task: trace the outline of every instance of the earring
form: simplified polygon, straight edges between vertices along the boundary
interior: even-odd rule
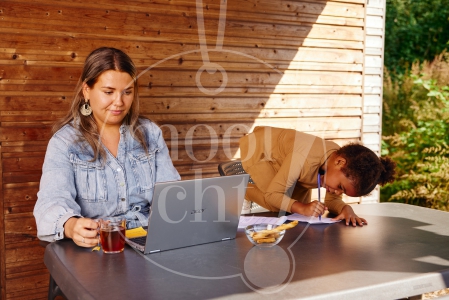
[[[83,116],[87,116],[91,115],[92,111],[92,109],[89,104],[89,100],[85,100],[87,101],[80,107],[80,111]]]

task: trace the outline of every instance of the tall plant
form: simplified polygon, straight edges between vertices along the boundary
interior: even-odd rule
[[[393,183],[387,185],[381,189],[381,201],[392,201],[403,202],[445,210],[449,210],[449,78],[449,63],[448,65],[440,55],[433,63],[426,63],[422,65],[415,64],[410,75],[404,75],[400,82],[393,82],[387,79],[384,85],[384,113],[382,154],[391,156],[397,163],[398,179]]]

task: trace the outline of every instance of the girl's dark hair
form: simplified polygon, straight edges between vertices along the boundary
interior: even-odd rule
[[[336,154],[346,159],[346,164],[342,169],[342,171],[346,177],[353,181],[357,194],[361,196],[369,194],[375,187],[378,184],[382,186],[389,182],[393,182],[395,178],[395,170],[396,164],[388,157],[379,157],[370,149],[362,145],[354,143],[350,143],[337,150]]]
[[[95,50],[88,55],[85,61],[82,74],[78,81],[70,109],[64,117],[53,126],[53,134],[67,124],[72,124],[80,133],[82,137],[91,147],[94,153],[93,162],[99,157],[105,158],[106,154],[104,149],[101,144],[100,131],[92,115],[88,116],[83,116],[80,112],[80,108],[85,102],[84,96],[82,91],[84,82],[92,89],[100,75],[106,71],[111,70],[128,73],[133,80],[134,92],[134,98],[130,109],[123,121],[123,124],[129,125],[129,130],[147,152],[147,147],[144,134],[140,128],[139,117],[139,101],[138,94],[137,73],[136,68],[130,57],[125,53],[118,49],[106,47],[102,47]]]

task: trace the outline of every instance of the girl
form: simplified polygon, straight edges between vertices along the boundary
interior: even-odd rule
[[[240,146],[242,165],[245,171],[249,173],[255,184],[248,184],[246,199],[254,202],[272,211],[283,211],[316,217],[324,213],[326,206],[331,213],[338,214],[333,220],[344,220],[348,226],[351,222],[353,226],[367,224],[366,220],[357,216],[351,207],[343,202],[342,193],[353,197],[366,195],[372,191],[377,184],[383,185],[394,180],[394,173],[395,163],[389,158],[379,158],[373,151],[359,144],[350,144],[340,148],[336,143],[324,140],[318,137],[289,129],[266,127],[256,127],[252,133],[240,139]],[[311,202],[311,189],[318,187],[318,182],[326,189],[325,204],[317,201]]]

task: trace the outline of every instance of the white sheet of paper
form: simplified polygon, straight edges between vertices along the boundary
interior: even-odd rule
[[[288,221],[289,220],[297,220],[300,222],[307,222],[311,224],[328,224],[335,223],[340,221],[342,220],[334,221],[330,218],[325,217],[321,217],[321,219],[320,221],[318,217],[310,217],[298,214],[294,214],[287,216]]]
[[[250,225],[263,223],[270,224],[274,224],[278,225],[283,224],[287,220],[297,220],[300,222],[307,222],[311,224],[329,224],[338,222],[340,221],[333,221],[329,218],[322,217],[320,221],[318,217],[309,217],[298,214],[292,214],[292,215],[280,217],[281,218],[273,217],[249,216],[240,216],[238,228],[244,228]]]
[[[273,217],[269,217],[251,216],[241,216],[239,220],[239,223],[238,228],[245,228],[245,227],[250,225],[263,223],[270,224],[276,224],[279,220],[281,218]]]

